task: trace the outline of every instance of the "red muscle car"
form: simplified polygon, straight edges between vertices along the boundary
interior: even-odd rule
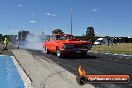
[[[46,54],[50,52],[52,52],[57,53],[55,54],[59,57],[65,56],[63,55],[69,55],[67,56],[71,55],[78,54],[82,56],[86,56],[87,55],[87,51],[91,48],[91,43],[86,41],[81,41],[78,39],[76,39],[72,36],[74,35],[66,34],[53,34],[55,35],[51,35],[48,39],[48,40],[43,43],[43,49],[45,54],[46,52]]]

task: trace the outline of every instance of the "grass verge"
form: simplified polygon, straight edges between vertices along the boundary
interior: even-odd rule
[[[94,52],[108,53],[119,54],[123,54],[132,55],[132,43],[122,43],[120,44],[114,44],[109,46],[105,45],[96,45],[91,48],[91,51]]]

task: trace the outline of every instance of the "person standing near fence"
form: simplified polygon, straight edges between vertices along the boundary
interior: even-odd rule
[[[7,46],[9,42],[7,38],[5,36],[4,42],[5,46],[2,51],[5,50],[7,50]]]

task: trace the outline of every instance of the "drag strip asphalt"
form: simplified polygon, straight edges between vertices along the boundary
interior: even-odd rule
[[[49,59],[53,61],[64,68],[68,71],[74,74],[76,74],[77,69],[80,65],[85,69],[87,74],[127,74],[132,75],[132,57],[130,56],[124,56],[108,54],[96,53],[88,52],[88,54],[86,58],[79,57],[77,56],[71,57],[59,58],[57,57],[53,54],[44,54],[42,51],[38,50],[28,50],[32,55],[36,55],[40,56],[44,59]],[[108,84],[103,83],[99,84],[95,83],[97,84],[91,84],[97,88],[132,88],[132,83],[124,84],[110,84],[106,83]]]

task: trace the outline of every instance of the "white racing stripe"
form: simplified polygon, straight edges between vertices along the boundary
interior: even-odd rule
[[[113,54],[111,53],[104,53],[107,54]]]
[[[126,59],[130,59],[128,56]]]
[[[23,80],[25,87],[26,88],[34,88],[32,85],[32,83],[30,79],[24,71],[24,70],[14,56],[11,56],[12,59],[20,75],[22,80]]]
[[[120,54],[113,54],[116,55],[122,55]]]
[[[118,61],[120,60],[116,60],[114,61]]]
[[[1,56],[8,56],[6,55],[0,55]]]

